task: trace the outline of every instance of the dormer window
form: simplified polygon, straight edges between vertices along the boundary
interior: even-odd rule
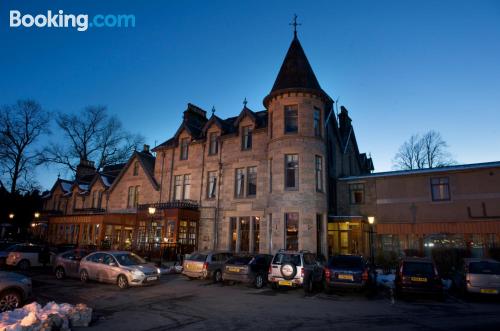
[[[213,132],[209,134],[209,155],[214,155],[218,153],[218,134],[217,132]]]
[[[251,126],[247,126],[242,128],[242,150],[250,150],[252,147],[252,128]]]
[[[139,168],[139,162],[137,161],[134,162],[133,171],[133,176],[138,176]]]
[[[188,158],[189,139],[190,138],[182,138],[180,144],[180,160],[187,160]]]
[[[296,105],[287,105],[289,106],[285,106],[284,110],[285,114],[285,133],[297,133],[298,131],[298,106]]]

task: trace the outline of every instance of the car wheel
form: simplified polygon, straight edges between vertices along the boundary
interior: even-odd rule
[[[262,274],[257,274],[255,280],[255,286],[257,289],[261,289],[264,285],[265,281],[264,280],[264,276],[263,278]]]
[[[124,289],[128,287],[128,282],[127,277],[123,275],[119,275],[117,279],[117,284],[120,289]]]
[[[55,271],[55,275],[56,279],[60,280],[64,278],[65,276],[65,272],[63,267],[57,267]]]
[[[214,273],[214,282],[217,283],[222,281],[222,274],[220,270],[216,270]]]
[[[85,283],[86,282],[89,280],[89,276],[87,271],[86,270],[82,270],[80,273],[80,278],[81,282]]]
[[[20,293],[16,291],[12,290],[8,290],[0,294],[0,312],[4,312],[10,310],[16,309],[20,306],[22,301],[22,297]]]
[[[314,285],[312,277],[312,275],[311,275],[305,279],[304,282],[304,289],[305,293],[312,293],[314,289]]]
[[[30,262],[27,260],[22,260],[17,264],[19,265],[17,265],[20,270],[25,271],[26,271],[30,269]]]

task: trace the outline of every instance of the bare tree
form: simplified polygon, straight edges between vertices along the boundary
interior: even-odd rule
[[[131,152],[139,147],[145,139],[141,136],[132,134],[124,130],[121,123],[117,117],[108,115],[106,107],[100,106],[88,106],[82,111],[76,114],[69,114],[61,113],[57,114],[56,121],[58,126],[62,131],[62,141],[58,143],[53,143],[45,148],[43,152],[43,160],[52,163],[61,165],[72,171],[75,171],[80,159],[94,161],[98,169],[108,165],[126,161],[130,156]]]
[[[422,138],[422,144],[424,149],[426,165],[429,168],[440,167],[450,165],[456,162],[451,158],[451,154],[447,151],[448,145],[444,140],[439,132],[432,130],[425,134]]]
[[[424,168],[425,158],[423,146],[421,139],[418,135],[412,135],[408,140],[401,145],[393,161],[395,168],[402,169],[412,170],[413,169],[420,169]]]
[[[9,106],[4,106],[0,111],[0,167],[3,175],[8,175],[10,186],[10,192],[15,193],[19,188],[28,189],[32,189],[34,184],[32,176],[32,172],[38,163],[38,153],[33,150],[33,146],[40,136],[49,132],[49,113],[42,108],[40,104],[33,100],[19,100],[16,104]]]
[[[438,132],[432,130],[421,136],[415,134],[402,144],[394,158],[393,163],[395,169],[409,170],[439,167],[455,163],[447,150],[448,145],[446,143]]]

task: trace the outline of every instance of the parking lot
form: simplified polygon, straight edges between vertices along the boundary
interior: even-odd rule
[[[57,302],[84,303],[95,309],[91,330],[114,330],[223,329],[231,330],[254,329],[331,329],[354,330],[367,329],[374,330],[392,328],[399,330],[466,330],[470,329],[497,330],[500,323],[500,303],[498,299],[478,299],[467,301],[453,295],[447,295],[446,300],[441,302],[428,298],[393,300],[387,291],[381,290],[370,296],[360,293],[340,292],[329,295],[319,292],[307,295],[300,289],[274,291],[267,287],[259,290],[241,285],[231,285],[215,284],[210,281],[188,280],[180,275],[164,275],[157,284],[151,286],[121,290],[115,285],[92,283],[83,284],[77,279],[56,280],[50,271],[31,271],[35,298],[40,304],[53,300]]]

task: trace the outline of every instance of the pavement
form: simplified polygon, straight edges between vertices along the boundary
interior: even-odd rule
[[[292,330],[389,330],[468,330],[472,329],[498,330],[500,323],[500,300],[491,298],[466,301],[449,294],[443,303],[426,297],[402,301],[393,299],[389,293],[383,290],[369,296],[362,293],[340,292],[329,295],[321,292],[305,295],[302,289],[294,289],[274,291],[268,288],[258,290],[244,285],[231,285],[215,284],[210,281],[188,280],[180,275],[164,275],[158,283],[150,286],[121,290],[114,284],[87,283],[83,284],[77,279],[56,280],[49,272],[32,275],[35,298],[40,303],[51,301],[74,304],[84,303],[94,309],[93,321],[90,327],[81,330],[193,330],[268,330],[273,329]]]

